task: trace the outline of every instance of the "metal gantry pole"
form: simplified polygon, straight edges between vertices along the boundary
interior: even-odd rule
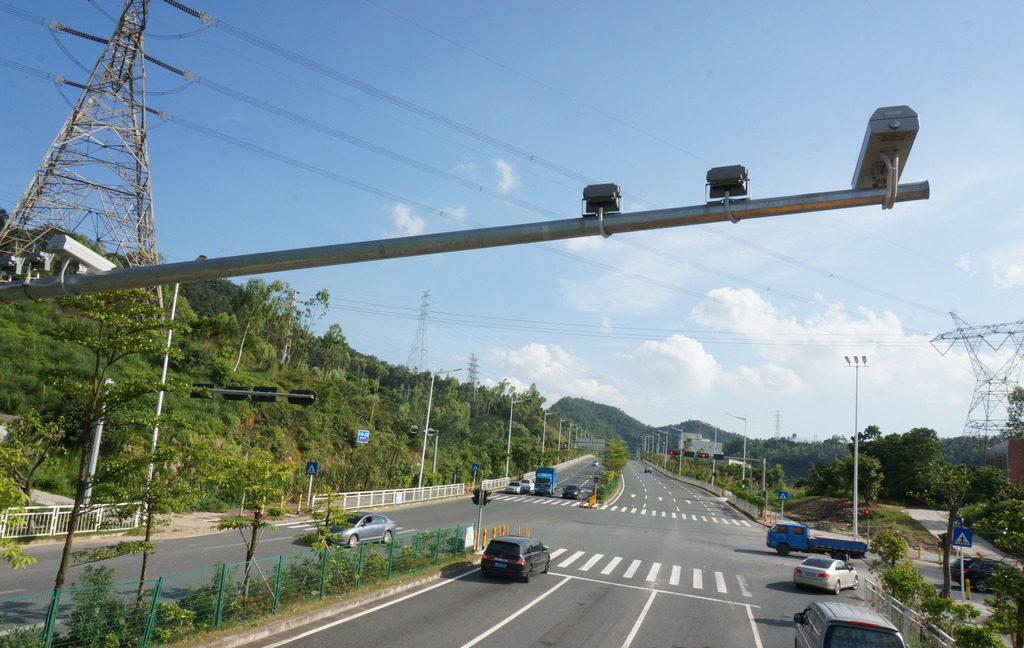
[[[884,204],[887,199],[887,187],[880,187],[731,202],[728,208],[722,203],[606,215],[600,224],[596,218],[581,217],[552,221],[313,247],[87,273],[18,280],[0,283],[0,303],[28,301],[213,279],[234,277],[364,262],[620,233],[668,228]],[[898,185],[896,202],[923,200],[929,198],[930,188],[926,182]]]

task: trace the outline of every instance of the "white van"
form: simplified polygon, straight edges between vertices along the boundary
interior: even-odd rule
[[[860,606],[842,603],[815,602],[802,612],[794,615],[796,626],[796,648],[841,648],[867,646],[874,648],[906,648],[903,638],[897,628],[884,617],[872,610]]]

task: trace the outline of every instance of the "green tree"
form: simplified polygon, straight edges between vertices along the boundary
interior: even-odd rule
[[[84,372],[76,374],[58,369],[51,374],[52,383],[65,399],[69,424],[67,441],[79,452],[79,462],[75,484],[75,494],[58,571],[55,578],[55,589],[62,590],[71,561],[75,536],[87,493],[96,484],[88,472],[88,461],[94,440],[93,431],[101,421],[112,429],[128,421],[139,424],[139,412],[133,408],[141,397],[155,393],[164,387],[157,378],[146,376],[116,376],[116,367],[125,360],[142,355],[162,356],[167,349],[163,334],[168,328],[185,329],[187,324],[167,321],[162,309],[155,304],[149,292],[139,289],[60,299],[57,303],[68,312],[59,325],[47,334],[54,339],[85,350],[90,363]]]
[[[876,427],[871,426],[864,433],[865,441],[861,442],[859,448],[862,460],[866,455],[876,458],[881,466],[881,471],[884,476],[880,497],[897,501],[904,501],[908,494],[926,490],[928,485],[927,466],[942,459],[942,453],[936,432],[928,428],[915,428],[904,434],[891,434],[882,436]]]
[[[907,559],[909,545],[906,540],[890,529],[881,529],[871,540],[871,551],[879,557],[871,562],[871,570],[882,574],[894,567],[902,560]]]
[[[24,459],[19,448],[5,443],[0,443],[0,509],[15,512],[23,507],[28,501],[27,497],[22,491],[17,482],[11,477],[15,466],[19,465]],[[25,556],[20,546],[15,540],[8,538],[0,538],[0,562],[9,563],[15,570],[36,562],[37,559]]]
[[[219,467],[214,471],[223,477],[223,485],[242,499],[242,506],[252,514],[231,516],[221,520],[216,527],[221,530],[234,529],[238,530],[246,546],[244,583],[248,584],[252,562],[260,539],[265,530],[277,530],[271,521],[283,518],[288,511],[275,505],[284,495],[284,489],[295,470],[292,465],[278,461],[267,451],[260,449],[248,451],[246,457],[224,454],[218,458]]]
[[[197,448],[186,444],[164,429],[159,444],[151,450],[152,440],[149,435],[133,434],[126,439],[116,455],[105,460],[101,476],[103,482],[97,485],[96,495],[98,499],[113,502],[127,502],[142,514],[144,534],[142,542],[136,545],[123,545],[126,552],[142,554],[139,581],[147,580],[149,558],[155,548],[152,537],[158,527],[168,524],[168,515],[176,511],[193,510],[201,497],[203,477],[208,471],[206,455]]]
[[[1024,439],[1024,388],[1017,384],[1008,396],[1007,415],[1007,426],[1001,431],[1001,435],[1004,440],[1013,439]]]
[[[943,460],[933,462],[927,466],[924,474],[928,485],[927,489],[915,494],[934,509],[947,511],[946,538],[952,538],[956,519],[965,505],[982,501],[993,501],[999,499],[1011,488],[1005,471],[990,467],[967,466],[951,464]],[[950,595],[951,581],[949,568],[952,543],[946,542],[943,546],[943,558],[942,562],[943,584],[940,596],[947,599]]]
[[[58,417],[54,420],[46,420],[37,410],[33,409],[24,412],[11,426],[6,444],[19,448],[23,460],[11,468],[11,473],[30,502],[35,477],[47,461],[54,459],[64,451],[60,444],[65,438],[65,422],[63,417]]]

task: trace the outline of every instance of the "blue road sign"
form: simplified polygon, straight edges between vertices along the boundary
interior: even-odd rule
[[[476,473],[480,470],[480,466],[478,463],[474,463],[471,468],[472,472]]]
[[[972,547],[973,541],[973,535],[971,529],[957,526],[953,530],[953,534],[952,545],[959,547],[968,548]]]
[[[369,443],[370,431],[366,430],[358,430],[357,437],[357,442],[362,443]]]
[[[311,461],[306,463],[306,467],[305,472],[306,475],[314,476],[318,474],[318,462],[313,462]]]
[[[786,491],[778,491],[778,500],[781,501],[788,501],[788,492]]]

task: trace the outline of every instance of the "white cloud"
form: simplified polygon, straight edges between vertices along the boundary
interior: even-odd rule
[[[518,171],[509,162],[497,158],[494,162],[498,178],[498,191],[505,193],[517,188],[521,185],[521,180]]]
[[[408,236],[412,236],[422,234],[425,229],[425,219],[414,215],[409,207],[403,204],[397,204],[392,209],[392,223],[395,229],[394,231],[385,233],[385,237]]]
[[[616,388],[592,378],[585,362],[557,345],[530,343],[518,349],[494,351],[494,362],[512,377],[507,378],[510,384],[517,385],[517,391],[525,390],[529,384],[535,384],[551,403],[566,395],[583,398],[618,407],[625,400]]]

